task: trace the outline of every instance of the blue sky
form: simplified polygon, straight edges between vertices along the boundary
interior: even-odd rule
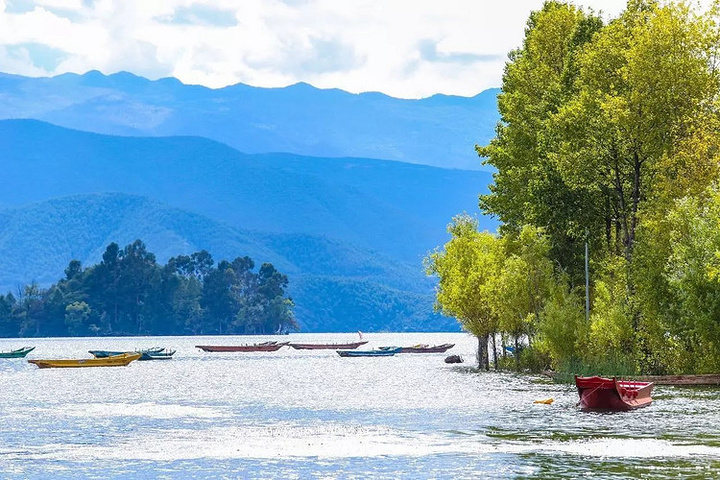
[[[46,76],[68,72],[83,73],[94,68],[108,74],[124,70],[153,79],[174,75],[185,83],[200,84],[216,88],[240,82],[257,86],[278,87],[303,81],[321,88],[339,88],[353,92],[380,91],[401,98],[419,98],[441,93],[469,96],[491,87],[499,86],[507,51],[520,45],[528,14],[542,5],[542,0],[413,0],[0,0],[0,71],[32,76]],[[577,3],[614,16],[624,7],[625,0],[588,0]]]

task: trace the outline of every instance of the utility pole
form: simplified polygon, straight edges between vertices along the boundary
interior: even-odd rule
[[[588,230],[586,227],[585,254],[585,284],[586,288],[585,293],[585,304],[586,322],[589,322],[589,261],[588,238],[589,235]]]

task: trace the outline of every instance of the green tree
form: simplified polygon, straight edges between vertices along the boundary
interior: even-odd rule
[[[255,263],[248,257],[239,257],[231,262],[222,261],[214,268],[211,254],[204,250],[191,255],[172,257],[164,267],[156,263],[155,256],[140,239],[121,249],[115,242],[108,245],[99,264],[83,269],[79,261],[72,259],[65,271],[65,276],[47,289],[40,288],[38,284],[18,285],[17,298],[12,295],[0,296],[0,333],[7,332],[7,336],[26,335],[141,334],[272,333],[299,328],[293,314],[293,301],[285,295],[289,280],[270,263],[263,263],[258,273],[254,272]],[[238,322],[247,315],[248,322]]]
[[[76,336],[84,335],[87,331],[87,327],[86,323],[90,316],[91,310],[89,305],[84,302],[75,302],[66,306],[65,311],[65,324],[67,325],[68,331],[71,335]]]
[[[14,337],[18,335],[18,327],[12,314],[16,302],[14,296],[10,293],[4,295],[0,295],[0,336],[5,337]]]
[[[148,251],[142,240],[137,240],[127,246],[119,253],[119,260],[118,303],[121,311],[124,315],[120,318],[122,331],[134,333],[146,333],[145,320],[147,313],[146,305],[150,297],[153,284],[157,284],[160,280],[160,272],[154,254]]]
[[[41,326],[43,318],[43,311],[46,291],[41,288],[35,280],[31,283],[21,287],[22,295],[20,295],[20,300],[16,305],[13,313],[18,319],[20,324],[19,329],[19,335],[24,336],[39,336],[41,331]]]
[[[499,321],[500,330],[511,335],[515,343],[515,358],[519,363],[521,347],[521,340],[526,339],[530,345],[538,327],[541,313],[550,294],[550,290],[554,284],[554,268],[549,256],[550,246],[549,239],[540,228],[527,225],[522,227],[518,235],[507,234],[503,239],[505,251],[503,262],[495,282],[494,308]]]
[[[478,367],[489,369],[488,338],[497,332],[498,323],[496,305],[495,281],[502,265],[502,246],[497,237],[487,232],[478,232],[478,220],[465,214],[454,217],[447,229],[452,237],[442,250],[436,250],[425,259],[426,272],[439,278],[436,296],[436,309],[446,315],[457,318],[463,328],[478,338]]]
[[[518,232],[526,224],[545,228],[551,239],[553,258],[571,273],[570,280],[580,282],[582,275],[582,261],[578,239],[584,236],[584,229],[593,223],[588,218],[601,215],[602,201],[584,189],[572,188],[565,181],[556,164],[547,158],[552,150],[552,132],[549,127],[550,120],[573,93],[578,68],[576,58],[583,47],[601,27],[602,23],[598,16],[587,14],[569,3],[551,1],[544,4],[542,10],[531,13],[522,47],[510,53],[503,78],[502,92],[498,97],[498,106],[501,116],[495,137],[487,147],[476,147],[479,155],[486,158],[485,163],[497,168],[489,194],[480,196],[480,207],[487,213],[495,215],[502,221],[501,232]]]
[[[709,17],[696,15],[684,4],[660,5],[657,1],[630,1],[621,16],[597,32],[579,54],[575,93],[564,101],[547,125],[552,133],[549,158],[566,184],[595,198],[603,199],[605,232],[608,246],[631,262],[643,203],[657,195],[659,180],[669,171],[682,174],[683,164],[676,159],[677,146],[703,129],[699,123],[714,115],[718,76],[713,65],[718,52],[717,34]],[[592,226],[596,232],[600,222],[599,217]]]
[[[684,349],[690,352],[694,361],[692,366],[687,366],[699,372],[707,373],[716,372],[720,369],[720,229],[720,190],[716,187],[711,187],[706,192],[705,198],[689,197],[678,201],[676,207],[669,217],[673,225],[671,254],[668,259],[665,274],[673,294],[671,311],[676,314],[668,318],[667,326],[670,334],[682,342]]]
[[[549,297],[544,306],[538,328],[536,346],[540,352],[547,354],[550,358],[552,367],[561,369],[578,363],[583,359],[587,351],[589,332],[589,326],[586,321],[583,303],[579,295],[568,289],[566,281],[560,281],[552,285]]]
[[[556,292],[575,292],[582,279],[582,241],[589,239],[594,274],[591,278],[592,320],[589,326],[573,321],[581,330],[571,337],[584,344],[589,356],[617,355],[632,359],[640,370],[661,373],[687,368],[689,351],[698,352],[701,337],[704,351],[713,351],[712,329],[690,321],[692,291],[699,291],[684,280],[679,283],[665,272],[677,257],[675,227],[667,218],[667,211],[677,209],[677,199],[704,197],[703,191],[720,174],[720,67],[720,9],[717,2],[705,13],[686,3],[649,0],[630,0],[625,11],[605,25],[595,16],[566,3],[547,1],[541,10],[531,15],[522,48],[511,52],[498,102],[502,120],[490,145],[476,149],[497,171],[490,194],[480,198],[481,209],[500,217],[502,235],[517,235],[525,224],[544,228],[550,240],[549,258],[568,277],[569,285],[554,292],[540,315],[542,346],[556,360],[574,355],[579,349],[559,350],[553,339],[568,335],[552,336],[547,326],[556,323],[560,311],[572,308],[573,301]],[[508,259],[498,288],[511,292],[524,276],[517,260]],[[497,313],[506,329],[520,331],[521,322],[512,301]],[[692,248],[697,261],[707,260],[707,250]],[[693,328],[681,328],[682,317]]]

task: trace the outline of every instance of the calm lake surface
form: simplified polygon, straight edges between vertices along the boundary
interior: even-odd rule
[[[365,334],[370,343],[360,348],[423,343],[457,343],[447,354],[405,354],[382,358],[341,358],[333,351],[297,351],[286,347],[271,353],[205,353],[193,347],[199,344],[234,345],[269,340],[265,337],[187,337],[0,339],[0,350],[36,345],[27,358],[86,358],[90,349],[120,350],[161,346],[178,350],[171,361],[135,362],[127,367],[76,369],[40,369],[22,359],[0,360],[0,478],[520,478],[716,477],[720,463],[720,389],[655,387],[652,406],[628,413],[589,413],[579,410],[575,388],[524,375],[473,373],[475,340],[468,335],[447,333],[407,334]],[[295,334],[273,339],[301,342],[356,342],[357,334]],[[447,365],[442,360],[451,353],[464,356],[465,365]],[[534,399],[555,398],[553,405],[532,404]]]

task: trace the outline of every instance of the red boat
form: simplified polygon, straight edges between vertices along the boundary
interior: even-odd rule
[[[265,342],[251,345],[227,346],[196,345],[196,348],[202,349],[203,351],[210,352],[267,352],[276,351],[282,347],[288,345],[289,342]]]
[[[576,385],[580,398],[580,406],[585,409],[592,409],[625,411],[647,406],[652,402],[651,394],[654,384],[650,382],[626,381],[595,376],[591,377],[583,377],[575,376]]]
[[[351,349],[355,349],[362,345],[368,343],[368,341],[359,341],[359,342],[340,344],[307,344],[291,343],[288,345],[295,349],[302,350],[334,349],[333,350],[339,349],[344,350]]]

